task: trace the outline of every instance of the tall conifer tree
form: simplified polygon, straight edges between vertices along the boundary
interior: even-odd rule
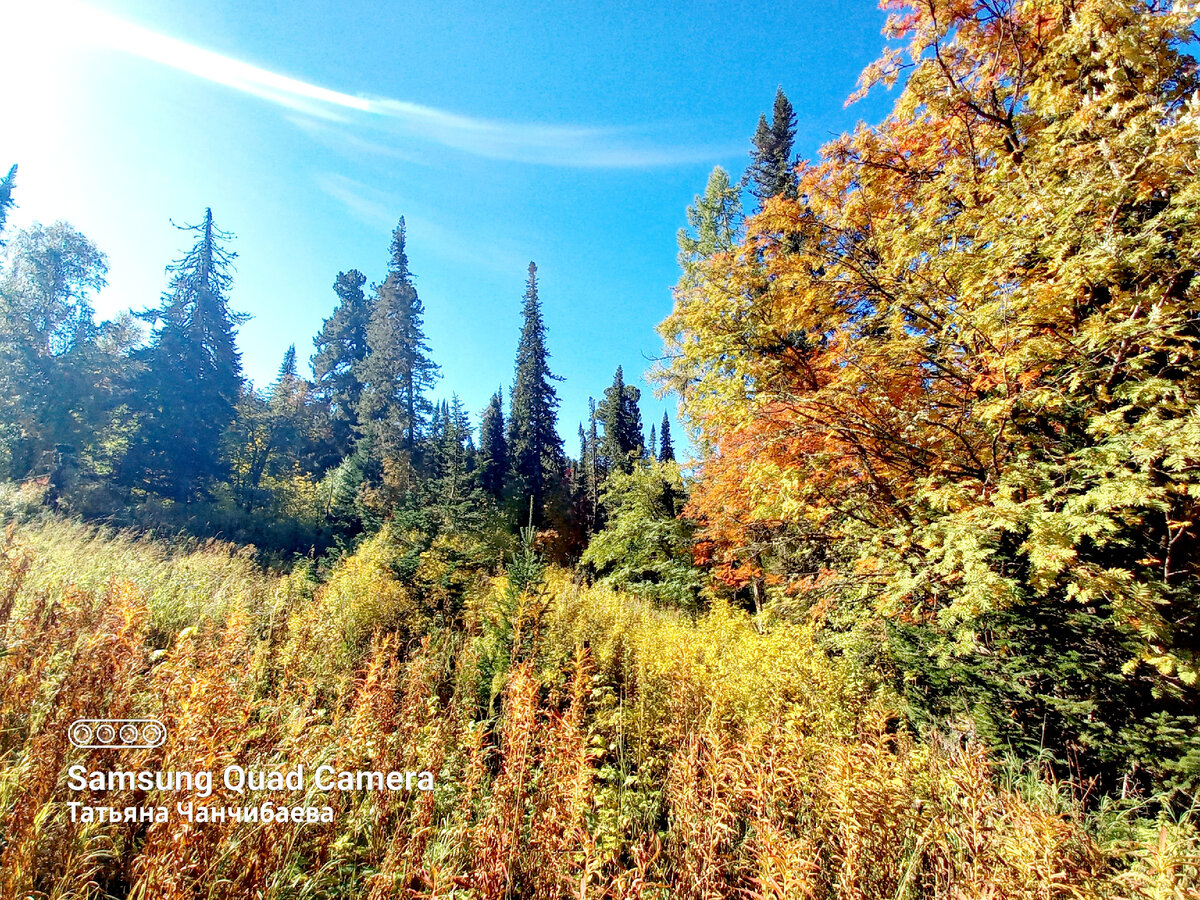
[[[602,509],[600,501],[600,487],[605,473],[602,461],[598,425],[597,407],[594,398],[589,397],[589,424],[587,433],[586,484],[589,515],[589,531],[593,532],[599,529],[602,523],[601,519]]]
[[[286,350],[279,369],[277,377],[278,381],[282,382],[286,379],[293,380],[298,378],[298,374],[296,358],[296,349],[294,343]]]
[[[559,379],[550,372],[548,364],[549,353],[545,345],[545,329],[537,287],[536,264],[530,262],[523,311],[523,325],[516,355],[516,374],[512,395],[507,439],[512,492],[521,505],[532,499],[535,520],[543,522],[546,500],[560,485],[565,463],[562,441],[556,430],[556,418],[559,402],[553,383]]]
[[[376,299],[366,331],[368,352],[356,371],[363,387],[358,406],[360,426],[380,455],[387,456],[400,451],[412,457],[433,409],[426,395],[438,376],[439,368],[429,356],[429,348],[423,329],[424,307],[413,284],[407,258],[405,221],[402,217],[393,234],[389,272],[383,283],[378,286]]]
[[[452,501],[462,499],[468,489],[468,478],[470,465],[471,429],[467,415],[457,395],[453,395],[451,402],[443,401],[440,412],[439,443],[436,454],[439,464],[439,470],[441,500]]]
[[[203,494],[209,485],[223,474],[219,451],[221,435],[232,421],[242,382],[239,353],[235,345],[235,325],[245,318],[229,311],[227,295],[232,283],[233,254],[222,245],[233,236],[214,227],[211,209],[207,209],[202,223],[184,228],[196,234],[196,243],[185,256],[167,268],[173,278],[159,308],[139,314],[155,327],[150,344],[144,353],[144,429],[136,451],[132,457],[146,485],[183,502]]]
[[[270,391],[268,406],[270,412],[282,469],[288,469],[297,462],[305,451],[311,419],[307,403],[311,387],[298,373],[295,345],[291,345],[285,353],[275,382]]]
[[[710,175],[703,196],[696,196],[693,204],[685,211],[690,229],[680,229],[676,236],[679,249],[677,258],[688,282],[695,280],[700,262],[714,254],[731,250],[739,240],[744,219],[739,186],[731,184],[728,173],[718,165]]]
[[[314,376],[314,398],[328,417],[334,458],[341,459],[351,452],[358,424],[357,409],[362,390],[357,371],[368,352],[367,335],[373,304],[363,292],[366,277],[354,269],[339,274],[333,286],[339,302],[331,316],[325,320],[319,333],[314,339],[316,351],[311,360]]]
[[[768,199],[775,196],[796,197],[796,180],[792,152],[795,136],[796,118],[792,105],[780,87],[774,101],[772,120],[769,126],[765,116],[761,116],[753,139],[752,162],[749,171],[752,193],[760,202],[760,207]]]
[[[480,430],[480,444],[478,454],[478,477],[480,486],[488,495],[498,500],[502,497],[508,464],[508,453],[502,402],[502,393],[499,389],[492,397],[482,415]]]
[[[668,462],[675,461],[675,454],[671,434],[671,428],[668,414],[664,412],[659,433],[659,448],[658,459],[663,462]]]
[[[644,448],[644,437],[639,406],[640,390],[635,386],[624,384],[623,369],[619,366],[615,372],[613,384],[605,390],[605,395],[598,407],[598,415],[604,427],[604,434],[601,440],[601,451],[612,471],[632,472],[634,460],[642,455]]]

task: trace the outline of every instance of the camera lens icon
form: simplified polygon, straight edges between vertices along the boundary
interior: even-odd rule
[[[146,749],[160,746],[166,739],[166,730],[162,723],[153,719],[143,719],[127,720],[81,719],[73,722],[68,728],[67,734],[72,745],[85,749]]]
[[[73,724],[69,734],[70,742],[76,746],[86,746],[92,743],[94,735],[92,728],[86,723],[82,722],[77,722]]]

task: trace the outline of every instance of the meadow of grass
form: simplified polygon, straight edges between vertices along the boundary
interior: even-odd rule
[[[696,619],[554,572],[517,593],[501,578],[476,578],[455,617],[438,610],[388,567],[386,529],[318,579],[308,567],[273,575],[233,545],[157,542],[53,519],[9,527],[0,561],[0,898],[662,898],[1184,898],[1200,892],[1200,844],[1194,816],[1162,811],[1144,800],[1088,803],[1080,787],[987,755],[964,728],[915,737],[902,727],[895,700],[848,658],[830,659],[799,625],[762,626],[744,613],[718,603]],[[241,766],[433,771],[434,791],[283,791],[251,799],[333,807],[332,823],[72,822],[65,801],[82,800],[113,807],[172,805],[181,798],[154,791],[71,792],[67,769],[219,770],[233,762]],[[157,718],[168,727],[166,743],[146,750],[81,750],[69,744],[66,726],[78,717]],[[204,805],[239,806],[252,802],[218,785]]]

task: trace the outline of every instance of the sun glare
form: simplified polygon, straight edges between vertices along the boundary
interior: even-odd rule
[[[61,52],[64,48],[114,50],[157,63],[223,85],[289,106],[298,106],[305,100],[363,112],[371,110],[369,100],[318,86],[246,63],[160,33],[72,0],[52,0],[35,7],[31,5],[18,11],[18,34],[25,33],[31,40],[16,42],[27,63],[35,57],[43,67],[47,61],[47,53]]]

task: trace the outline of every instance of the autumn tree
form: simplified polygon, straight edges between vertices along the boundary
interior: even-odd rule
[[[1195,176],[1197,66],[1189,54],[1196,14],[1180,6],[1093,1],[1003,4],[935,1],[897,6],[887,36],[909,43],[866,70],[863,87],[906,81],[890,117],[835,140],[801,170],[795,200],[785,194],[750,221],[741,247],[707,260],[701,280],[680,290],[663,329],[685,419],[715,449],[692,500],[713,561],[733,586],[764,583],[779,610],[819,621],[831,645],[875,659],[926,716],[971,714],[981,735],[1032,755],[1042,749],[1111,784],[1125,778],[1194,788],[1200,781],[1197,602],[1200,426],[1194,414],[1200,381]]]
[[[680,229],[677,235],[678,261],[688,279],[695,276],[702,261],[717,253],[729,251],[735,247],[740,237],[744,221],[740,189],[731,183],[727,172],[718,165],[711,173],[703,196],[696,196],[693,205],[689,206],[686,213],[689,228]]]

